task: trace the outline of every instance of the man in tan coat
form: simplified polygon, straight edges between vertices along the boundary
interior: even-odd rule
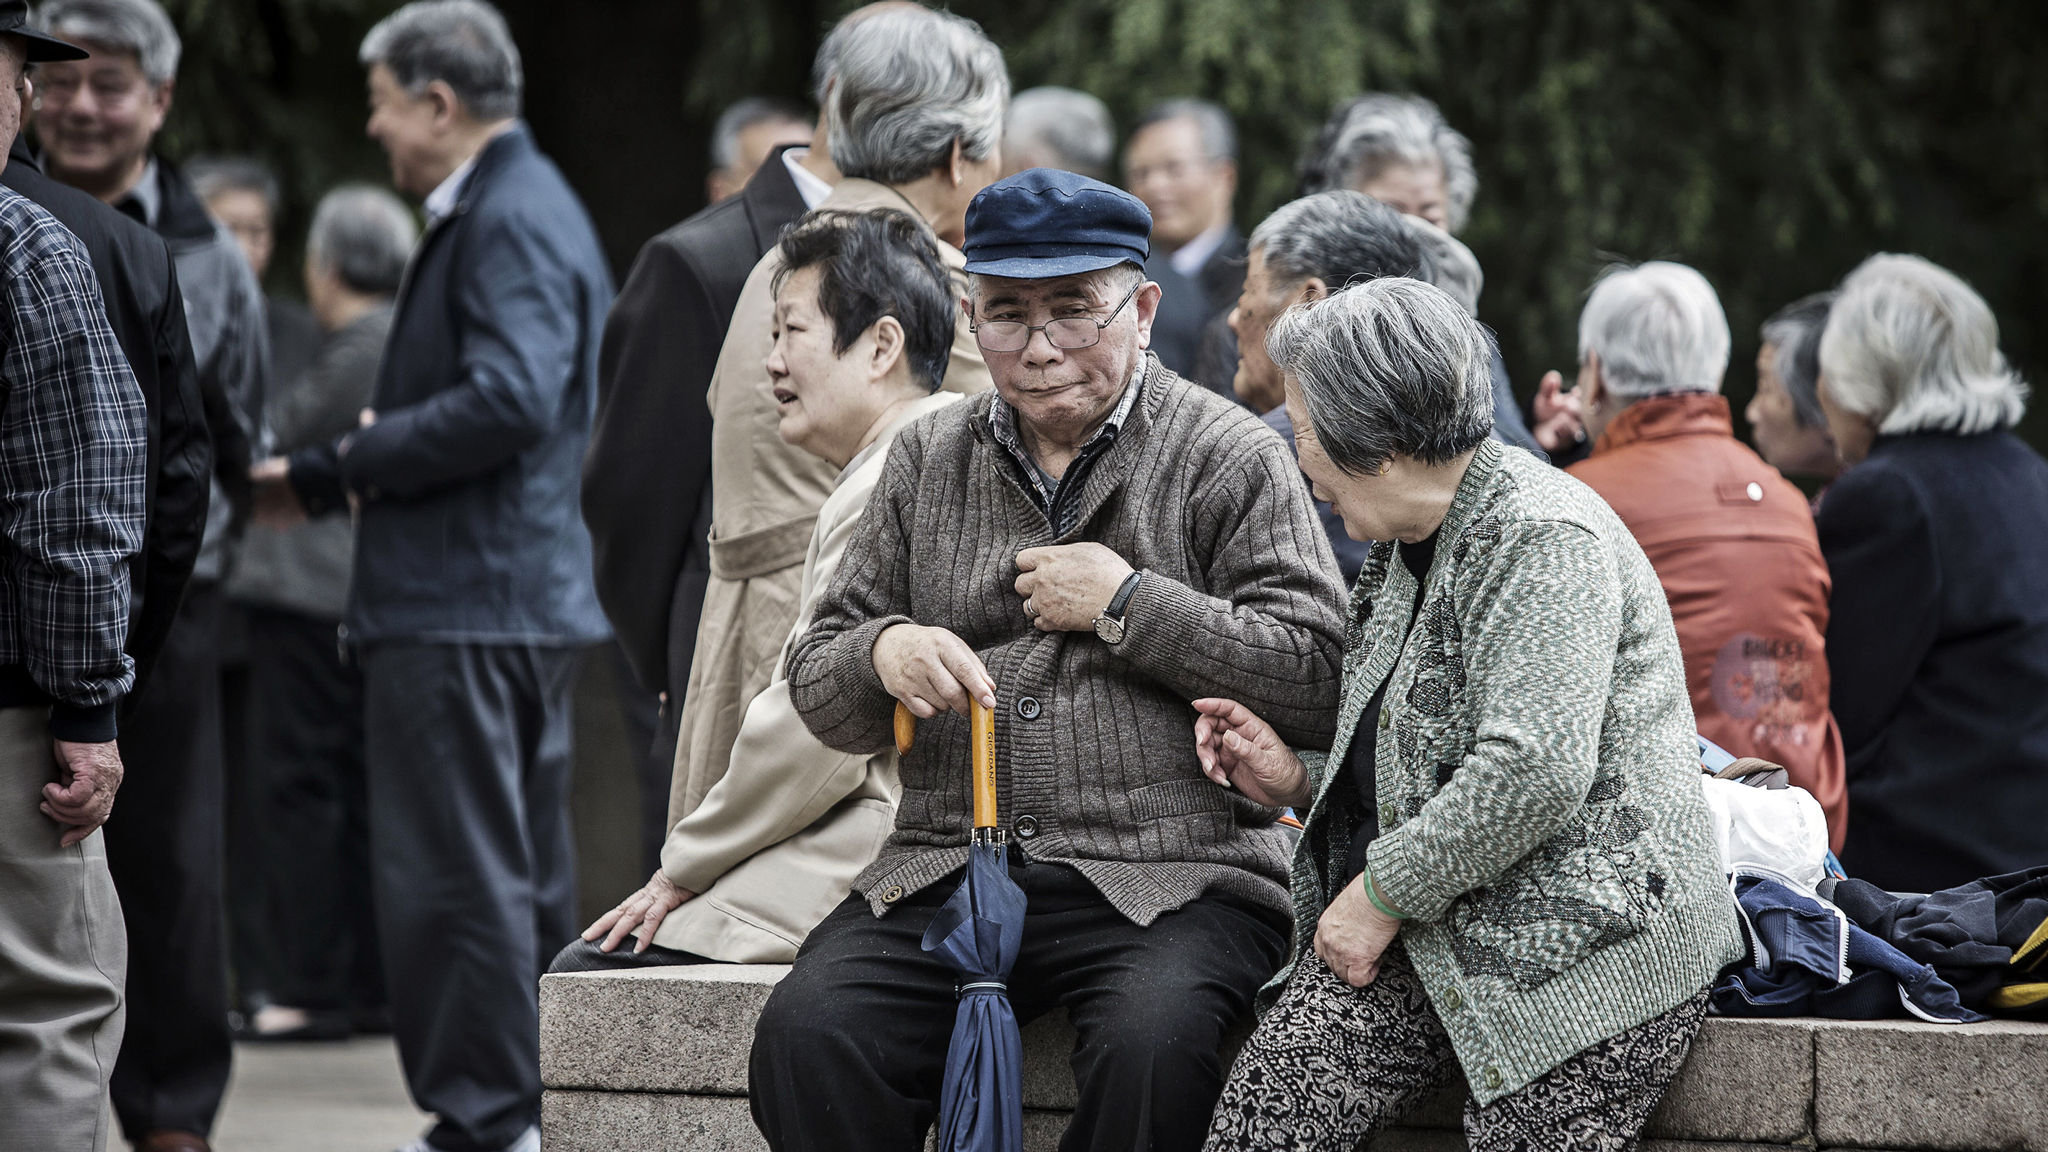
[[[837,753],[812,737],[792,706],[786,680],[779,675],[747,707],[728,768],[666,838],[661,870],[557,957],[554,972],[701,962],[788,963],[809,932],[845,895],[892,829],[899,788],[893,749],[871,754]],[[927,225],[904,212],[875,209],[861,212],[820,210],[804,217],[780,243],[781,262],[770,278],[776,336],[765,365],[782,441],[839,470],[810,538],[801,581],[802,618],[783,646],[793,644],[815,601],[830,581],[878,480],[890,445],[899,429],[962,398],[942,390],[959,310],[956,284]]]
[[[683,712],[669,808],[670,826],[692,814],[725,772],[745,708],[772,680],[782,644],[798,617],[800,580],[806,547],[838,469],[777,436],[778,412],[762,365],[774,343],[771,282],[781,257],[772,251],[755,269],[740,297],[708,394],[714,420],[711,573]],[[1001,52],[971,21],[913,4],[866,10],[845,41],[826,111],[832,159],[845,177],[821,207],[854,210],[882,207],[911,212],[937,234],[941,254],[965,299],[964,258],[957,248],[970,199],[1000,174],[999,147],[1010,89]],[[945,380],[948,392],[977,393],[990,387],[988,373],[962,311]]]

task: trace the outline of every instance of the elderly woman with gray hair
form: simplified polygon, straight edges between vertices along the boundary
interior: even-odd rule
[[[1678,1068],[1706,1010],[1708,984],[1740,948],[1701,793],[1686,680],[1670,615],[1656,575],[1624,524],[1579,481],[1491,441],[1490,338],[1448,294],[1408,279],[1375,279],[1287,312],[1268,341],[1282,372],[1304,471],[1357,538],[1377,540],[1351,601],[1344,686],[1330,752],[1294,752],[1252,711],[1232,699],[1196,700],[1196,748],[1207,775],[1255,800],[1308,814],[1292,870],[1296,923],[1293,960],[1266,989],[1271,1006],[1237,1061],[1214,1116],[1209,1149],[1344,1149],[1392,1122],[1456,1073],[1472,1090],[1464,1124],[1473,1148],[1630,1148]]]
[[[1879,254],[1844,279],[1820,341],[1820,403],[1846,469],[1830,488],[1817,516],[1819,541],[1833,577],[1832,614],[1826,635],[1834,708],[1846,748],[1851,820],[1841,858],[1853,874],[1887,889],[1926,892],[2048,863],[2048,677],[2048,464],[2011,431],[2024,414],[2027,389],[1999,352],[1997,320],[1983,299],[1953,273],[1915,256]]]

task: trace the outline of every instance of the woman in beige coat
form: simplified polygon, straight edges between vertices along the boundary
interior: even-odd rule
[[[814,925],[839,902],[892,828],[898,788],[894,753],[862,756],[834,752],[812,737],[791,706],[786,680],[780,674],[747,706],[727,769],[668,834],[659,868],[645,886],[595,922],[555,960],[554,971],[702,962],[787,963]],[[904,212],[878,209],[858,212],[819,210],[801,219],[781,241],[783,263],[773,279],[775,339],[766,363],[782,438],[840,470],[813,531],[802,575],[798,635],[853,535],[895,433],[914,420],[960,399],[942,390],[957,308],[953,283],[930,231]]]

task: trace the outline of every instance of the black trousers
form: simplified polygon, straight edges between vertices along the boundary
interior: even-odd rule
[[[416,1105],[440,1118],[427,1139],[437,1148],[458,1152],[507,1146],[540,1117],[537,984],[546,964],[576,932],[573,842],[568,804],[572,738],[571,698],[580,649],[517,645],[376,643],[362,649],[372,874],[393,1023],[407,1085]]]
[[[270,930],[277,955],[271,989],[274,1001],[309,1010],[366,1012],[383,1007],[384,991],[371,896],[368,805],[363,743],[363,703],[360,672],[337,651],[337,622],[277,608],[247,608],[250,643],[250,759],[264,783],[264,862],[277,896]]]
[[[232,1048],[228,1022],[223,892],[223,797],[222,730],[218,652],[221,600],[217,585],[193,583],[174,621],[146,692],[122,722],[119,744],[126,772],[114,814],[105,828],[108,861],[121,901],[131,949],[126,987],[129,1020],[110,1086],[113,1103],[124,1133],[133,1141],[158,1128],[209,1134],[227,1084]]]
[[[1200,1147],[1224,1079],[1219,1047],[1228,1033],[1248,1020],[1256,991],[1285,958],[1284,917],[1228,898],[1203,897],[1141,929],[1122,916],[1079,874],[1061,865],[1029,864],[1011,870],[1030,898],[1022,950],[1009,990],[1020,1023],[1064,1006],[1077,1034],[1072,1060],[1079,1104],[1060,1146],[1063,1152],[1192,1152]],[[895,1152],[919,1146],[934,1119],[956,1002],[954,971],[919,948],[934,911],[957,885],[948,879],[906,900],[880,920],[857,893],[841,905],[808,937],[791,973],[773,991],[758,1027],[750,1061],[751,1105],[755,1121],[773,1149]]]

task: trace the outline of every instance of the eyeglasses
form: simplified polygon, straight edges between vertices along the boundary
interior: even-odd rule
[[[1029,325],[1019,321],[986,321],[969,325],[980,347],[989,352],[1017,352],[1027,348],[1033,332],[1043,331],[1052,347],[1058,350],[1077,350],[1093,346],[1099,342],[1101,332],[1114,321],[1144,283],[1141,277],[1107,317],[1100,319],[1085,316],[1058,318],[1039,325]]]

